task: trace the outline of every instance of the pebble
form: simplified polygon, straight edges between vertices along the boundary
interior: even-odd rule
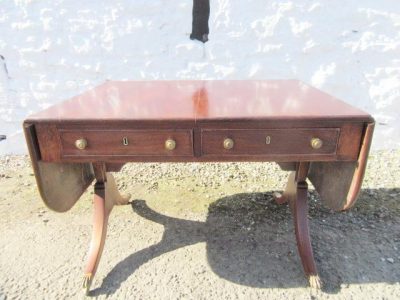
[[[394,259],[392,258],[386,258],[386,262],[387,261],[392,264],[394,263]]]

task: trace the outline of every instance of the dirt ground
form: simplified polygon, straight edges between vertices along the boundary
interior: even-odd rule
[[[324,286],[321,292],[308,289],[297,252],[291,216],[287,205],[276,205],[271,194],[283,189],[287,175],[273,163],[167,164],[128,164],[116,177],[122,191],[132,193],[134,202],[130,205],[115,208],[110,218],[108,235],[104,252],[89,298],[132,299],[400,299],[400,151],[381,151],[372,153],[361,195],[356,206],[348,212],[335,213],[321,206],[318,195],[310,190],[310,224],[314,253]],[[0,299],[83,299],[82,271],[91,232],[92,205],[92,186],[72,210],[63,214],[53,213],[43,206],[38,193],[27,156],[0,157]]]

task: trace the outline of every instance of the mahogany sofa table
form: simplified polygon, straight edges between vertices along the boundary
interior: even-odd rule
[[[324,204],[335,211],[349,209],[356,201],[363,178],[375,121],[370,115],[297,80],[248,81],[109,81],[82,94],[29,117],[24,123],[24,130],[40,194],[46,205],[54,211],[63,212],[70,210],[94,179],[94,217],[93,232],[84,275],[84,289],[88,291],[100,260],[106,236],[107,221],[113,205],[127,204],[129,197],[120,195],[111,172],[118,172],[126,162],[199,162],[222,161],[276,161],[283,170],[292,171],[284,194],[276,199],[278,203],[289,202],[292,211],[298,248],[304,270],[311,286],[319,287],[320,283],[310,241],[307,214],[307,177],[311,180]]]

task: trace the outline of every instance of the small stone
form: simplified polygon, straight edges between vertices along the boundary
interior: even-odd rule
[[[394,263],[394,259],[392,258],[387,258],[386,261],[388,261],[388,262],[393,264]]]

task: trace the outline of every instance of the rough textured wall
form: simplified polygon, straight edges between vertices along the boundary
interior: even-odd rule
[[[211,0],[210,41],[205,44],[190,40],[192,0],[167,1],[157,0],[76,1],[2,0],[0,7],[0,54],[5,58],[0,60],[0,134],[7,134],[7,140],[0,143],[0,154],[26,152],[20,124],[28,114],[42,109],[94,86],[108,79],[265,79],[298,78],[373,114],[377,122],[374,148],[398,148],[400,144],[400,4],[399,0],[335,1],[319,1]]]

